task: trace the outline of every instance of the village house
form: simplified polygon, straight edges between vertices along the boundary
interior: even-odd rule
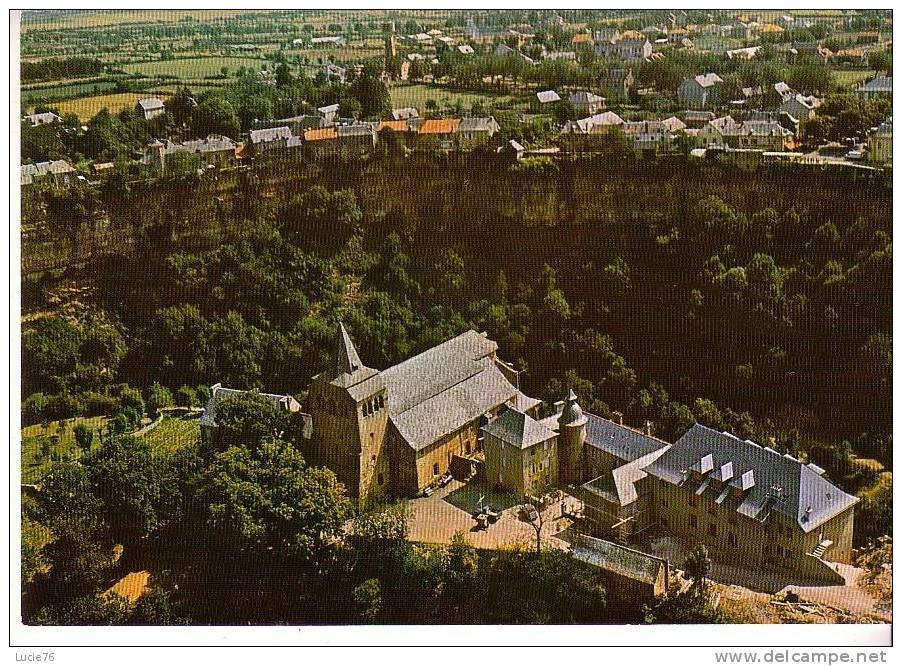
[[[605,98],[589,91],[577,91],[569,94],[569,101],[575,113],[579,117],[583,117],[597,114],[605,109]]]
[[[784,101],[778,108],[779,111],[784,112],[788,114],[797,121],[803,121],[811,118],[815,116],[816,109],[821,105],[822,101],[818,98],[812,95],[806,96],[799,93],[795,93],[787,97]]]
[[[139,100],[136,104],[136,111],[148,120],[158,116],[165,112],[165,106],[163,100],[156,98],[146,98]]]
[[[635,613],[636,609],[651,603],[657,598],[667,593],[670,583],[670,565],[666,560],[625,546],[620,544],[586,535],[579,535],[571,547],[571,556],[600,570],[604,579],[606,599],[609,609],[616,613],[618,617],[628,617]]]
[[[681,83],[677,90],[677,98],[682,107],[688,109],[705,109],[717,106],[722,103],[721,95],[723,87],[723,80],[715,72],[696,76]]]
[[[329,36],[315,37],[310,40],[313,47],[336,46],[346,46],[346,38],[340,34],[335,36]]]
[[[291,130],[287,125],[273,128],[250,130],[250,144],[255,155],[261,155],[267,151],[276,150],[284,150],[287,146],[288,141],[293,135]]]
[[[488,144],[493,136],[500,128],[494,117],[463,117],[460,121],[457,130],[457,147],[462,150],[467,150]]]
[[[539,496],[558,482],[557,433],[527,414],[511,407],[481,428],[480,432],[484,437],[486,482],[501,490],[511,491],[519,497]]]
[[[795,149],[794,133],[773,120],[762,121],[746,120],[741,123],[730,127],[722,131],[723,142],[729,147],[733,148],[780,152]]]
[[[602,78],[599,83],[600,87],[606,98],[621,101],[629,99],[630,92],[635,86],[635,79],[631,69],[615,68],[611,68]]]
[[[801,62],[807,60],[818,60],[826,64],[834,54],[831,51],[817,42],[794,42],[788,52],[796,62]]]
[[[403,108],[392,109],[391,115],[393,120],[406,120],[419,117],[419,114],[417,109],[413,107],[407,107]]]
[[[652,55],[653,49],[651,42],[639,33],[639,37],[629,38],[622,38],[613,42],[608,42],[596,43],[595,47],[597,55],[604,57],[612,57],[619,58],[629,63],[633,63],[642,62],[649,59]]]
[[[212,165],[219,168],[231,166],[234,162],[238,145],[228,137],[217,135],[210,135],[204,139],[188,141],[182,143],[155,141],[147,146],[143,160],[144,164],[155,168],[161,173],[165,173],[167,164],[172,155],[176,153],[187,153],[195,156],[197,168]]]
[[[561,99],[557,92],[553,90],[548,90],[544,91],[540,91],[536,93],[536,97],[539,103],[543,105],[560,101]]]
[[[21,165],[20,183],[23,187],[45,182],[56,188],[61,188],[71,185],[78,179],[77,170],[68,162],[64,160],[55,160]]]
[[[885,96],[891,98],[892,96],[892,76],[877,76],[860,86],[856,91],[858,97],[864,99],[875,97]]]
[[[365,157],[372,154],[377,143],[376,126],[371,123],[355,123],[351,124],[307,130],[303,136],[303,143],[309,154],[317,158],[330,157],[339,157],[344,159]]]
[[[624,542],[653,527],[671,533],[691,544],[705,543],[715,559],[795,572],[811,578],[832,582],[842,578],[824,560],[847,563],[851,560],[853,508],[858,499],[842,491],[823,477],[824,470],[773,450],[697,424],[670,445],[625,426],[589,415],[589,426],[596,431],[586,437],[585,448],[603,447],[606,455],[597,459],[605,468],[591,470],[600,474],[582,486],[586,515],[596,535]]]
[[[29,122],[32,126],[36,126],[61,122],[61,117],[53,112],[45,112],[23,116],[23,122]]]
[[[892,117],[890,117],[880,125],[869,133],[868,138],[868,158],[872,163],[879,164],[887,164],[892,162]]]
[[[325,126],[325,119],[319,115],[306,114],[292,117],[255,122],[253,129],[258,130],[273,129],[283,127],[288,127],[292,135],[297,136],[302,136],[307,129],[317,129]]]
[[[317,110],[323,119],[323,126],[326,127],[333,125],[335,123],[339,110],[339,104],[333,104],[320,107]]]

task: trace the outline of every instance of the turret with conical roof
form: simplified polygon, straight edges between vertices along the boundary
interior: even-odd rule
[[[577,401],[576,393],[571,389],[568,394],[563,408],[558,419],[559,441],[559,472],[562,481],[569,483],[580,482],[582,473],[583,448],[587,437],[586,425],[588,420]]]

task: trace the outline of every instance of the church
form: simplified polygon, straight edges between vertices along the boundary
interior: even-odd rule
[[[497,356],[497,344],[484,335],[471,330],[381,372],[363,364],[344,324],[338,324],[334,366],[313,378],[305,406],[313,419],[309,455],[311,461],[331,468],[363,507],[394,497],[415,495],[450,470],[454,456],[469,457],[482,449],[483,437],[480,429],[508,408],[534,417],[540,401],[525,395],[519,389],[519,372]]]

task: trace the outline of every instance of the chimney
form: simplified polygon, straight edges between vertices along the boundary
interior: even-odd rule
[[[623,415],[622,413],[618,411],[614,411],[613,413],[612,411],[612,420],[622,426],[623,424]]]
[[[646,420],[645,428],[645,432],[647,436],[652,436],[653,430],[653,425],[651,421],[650,420]]]

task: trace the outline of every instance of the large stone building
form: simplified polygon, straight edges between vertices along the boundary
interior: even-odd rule
[[[586,514],[597,534],[620,541],[630,540],[653,526],[692,543],[706,543],[714,558],[795,572],[811,578],[832,581],[839,575],[823,561],[850,563],[854,508],[859,499],[846,493],[827,480],[822,469],[766,447],[696,424],[672,445],[617,424],[590,415],[593,433],[586,439],[590,447],[605,447],[607,455],[596,459],[604,464],[600,474],[584,485]]]
[[[847,563],[851,560],[853,512],[858,499],[835,487],[817,466],[697,424],[672,444],[623,424],[583,412],[573,391],[546,416],[539,418],[540,402],[520,392],[518,372],[497,357],[498,344],[471,330],[383,371],[364,366],[344,325],[339,325],[334,366],[312,379],[307,405],[312,421],[308,458],[333,470],[362,508],[392,497],[415,495],[450,471],[459,460],[485,455],[485,484],[526,498],[560,485],[580,485],[586,521],[595,535],[622,543],[635,541],[651,530],[670,533],[690,543],[706,543],[715,558],[794,572],[809,578],[832,581],[839,575],[824,560]]]
[[[307,399],[313,422],[310,457],[333,470],[363,507],[392,496],[413,496],[449,470],[453,457],[473,455],[481,445],[479,428],[509,407],[531,414],[539,402],[520,393],[518,372],[497,357],[497,343],[471,330],[383,371],[364,366],[344,325],[339,326],[334,367],[313,378]]]

